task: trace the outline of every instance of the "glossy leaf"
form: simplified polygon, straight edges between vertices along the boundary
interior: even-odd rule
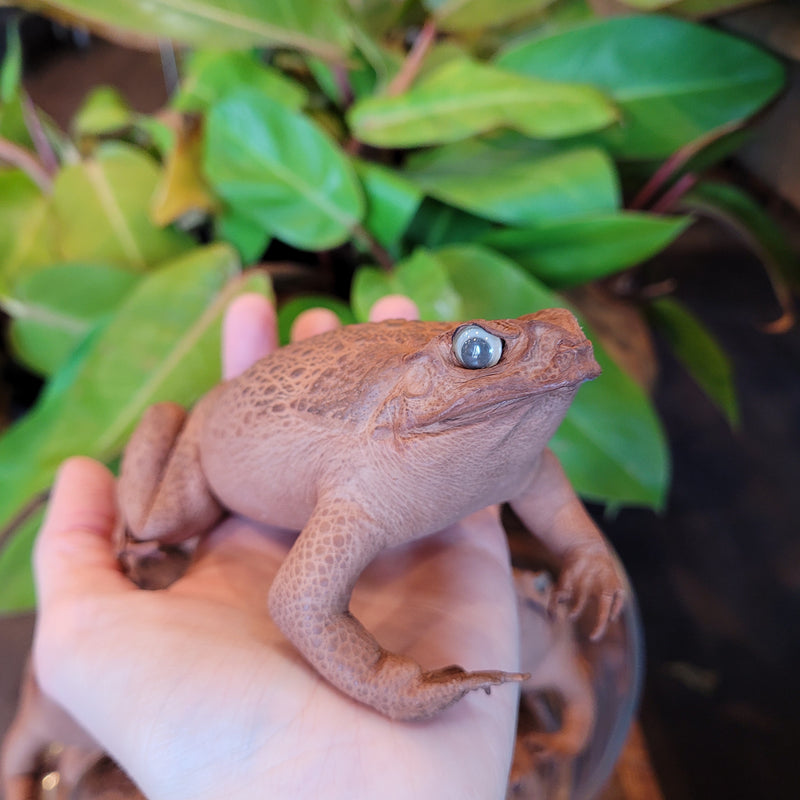
[[[196,47],[215,47],[237,49],[262,46],[287,46],[309,51],[327,58],[343,56],[347,45],[347,29],[340,5],[336,0],[294,0],[290,3],[264,2],[260,0],[22,0],[17,4],[74,24],[81,23],[92,30],[133,44],[162,39],[172,40]]]
[[[271,239],[269,232],[265,231],[261,224],[239,213],[224,208],[215,218],[215,232],[217,239],[227,242],[235,247],[239,253],[243,263],[249,265],[256,263],[266,251]]]
[[[404,174],[428,194],[449,204],[495,221],[520,226],[532,226],[589,214],[615,211],[619,204],[619,191],[613,163],[601,150],[594,148],[579,148],[539,153],[526,153],[474,140],[442,147],[411,159]]]
[[[4,487],[0,500],[0,524],[5,524],[37,493],[49,485],[60,461],[79,452],[106,460],[116,455],[147,405],[166,399],[189,405],[219,379],[220,320],[231,299],[243,291],[270,292],[264,274],[251,272],[240,277],[238,261],[229,247],[215,246],[196,250],[143,277],[107,326],[91,335],[48,386],[34,409],[0,438],[0,481]],[[0,573],[0,587],[7,577]]]
[[[13,318],[9,333],[14,354],[18,360],[39,374],[49,376],[58,370],[94,326],[107,318],[123,300],[138,279],[133,273],[119,268],[96,264],[60,264],[41,268],[17,282],[11,296],[0,298],[0,306]]]
[[[501,4],[490,0],[424,0],[425,7],[433,13],[439,27],[453,31],[466,31],[477,28],[500,26],[522,17],[528,16],[551,5],[555,0],[505,0]]]
[[[492,229],[492,223],[485,219],[460,210],[430,198],[425,198],[413,219],[407,231],[407,239],[411,244],[433,249],[452,244],[478,241]]]
[[[743,238],[759,257],[770,279],[776,296],[783,310],[783,316],[771,325],[772,329],[777,332],[785,329],[792,324],[794,313],[793,292],[800,288],[800,258],[782,228],[743,190],[735,186],[712,181],[704,181],[697,185],[680,200],[684,208],[716,219],[730,226]]]
[[[31,148],[32,144],[24,116],[21,99],[22,51],[18,21],[13,17],[6,23],[5,36],[5,51],[0,68],[0,137],[27,148]]]
[[[651,303],[647,309],[648,317],[666,339],[675,355],[713,403],[718,407],[732,427],[738,427],[739,413],[732,367],[730,361],[716,340],[699,320],[684,306],[673,298],[661,298]]]
[[[56,251],[52,217],[48,200],[28,176],[19,170],[0,170],[0,194],[3,206],[3,223],[0,227],[0,294],[7,293],[16,280],[28,270],[51,262],[56,256]]]
[[[179,128],[176,132],[174,145],[167,154],[162,175],[151,202],[151,217],[158,226],[166,226],[187,215],[204,216],[216,210],[216,200],[206,183],[202,171],[203,141],[202,129],[198,119],[191,117],[183,117]]]
[[[512,257],[534,275],[553,287],[564,287],[599,279],[637,264],[657,253],[678,236],[691,221],[687,217],[663,217],[633,212],[620,212],[616,214],[595,216],[548,224],[535,229],[498,231],[490,233],[483,239],[486,243]]]
[[[675,4],[679,0],[619,0],[622,4],[636,10],[647,11],[655,11],[666,8]]]
[[[108,86],[101,86],[92,90],[84,100],[72,120],[71,128],[76,136],[98,136],[115,132],[131,124],[134,118],[134,113],[123,96],[115,88]]]
[[[291,327],[298,316],[305,311],[315,308],[323,308],[333,311],[343,326],[357,321],[349,306],[337,298],[326,295],[313,294],[295,297],[283,304],[278,311],[278,325],[279,341],[281,345],[289,344],[290,340]]]
[[[43,520],[44,512],[41,510],[22,524],[13,539],[0,548],[0,615],[31,610],[35,605],[35,594],[31,568],[31,555],[34,541]]]
[[[586,81],[611,95],[623,113],[619,123],[600,136],[618,156],[641,158],[663,158],[713,129],[753,114],[775,95],[783,83],[783,71],[778,61],[749,43],[709,28],[673,18],[657,16],[615,17],[554,34],[534,38],[511,47],[495,61],[499,66],[523,75],[554,81]]]
[[[292,245],[309,250],[326,249],[339,245],[349,237],[353,228],[360,224],[364,211],[362,192],[352,167],[335,143],[303,116],[253,91],[247,90],[233,94],[212,108],[207,119],[205,161],[205,172],[213,188],[232,210],[258,222],[275,236]]]
[[[206,111],[212,106],[233,92],[246,87],[256,90],[289,108],[301,109],[308,99],[308,92],[302,85],[291,80],[275,69],[266,65],[258,55],[252,52],[213,50],[204,49],[190,53],[183,65],[183,81],[169,104],[179,111]]]
[[[4,54],[0,68],[0,103],[4,104],[12,101],[18,96],[21,84],[22,68],[22,47],[19,30],[19,19],[12,16],[4,24],[6,37]]]
[[[118,143],[109,143],[98,149],[95,157],[64,167],[54,182],[52,201],[57,229],[58,247],[63,260],[101,262],[141,271],[189,249],[194,243],[189,237],[174,230],[157,227],[150,219],[150,205],[161,173],[154,160],[141,150]]]
[[[581,388],[566,419],[551,442],[577,491],[588,498],[614,503],[638,504],[659,507],[663,504],[668,481],[669,466],[665,437],[652,405],[638,385],[615,364],[594,336],[595,354],[604,371],[601,378]],[[393,276],[366,269],[357,273],[352,304],[362,320],[371,304],[385,294],[402,291],[428,310],[422,317],[440,319],[509,318],[551,307],[568,307],[567,302],[502,255],[479,245],[447,247],[436,252],[418,251],[414,257],[425,269],[418,280],[393,280]],[[434,276],[443,300],[440,314],[431,295],[431,288],[424,275]]]
[[[351,291],[351,303],[358,321],[368,321],[370,310],[377,300],[389,294],[401,294],[409,296],[416,304],[422,320],[443,320],[458,319],[463,316],[460,298],[451,285],[446,273],[434,255],[420,248],[389,272],[364,266],[356,272]]]
[[[677,14],[689,17],[699,17],[712,16],[739,8],[767,1],[768,0],[677,0],[670,9],[671,12]]]
[[[382,35],[398,21],[408,5],[404,0],[347,0],[347,4],[365,29],[375,37]]]
[[[604,127],[616,118],[616,110],[600,93],[588,86],[552,82],[529,78],[466,59],[457,59],[426,75],[406,93],[396,96],[376,96],[363,99],[351,109],[349,120],[355,136],[367,144],[389,147],[411,147],[455,141],[501,127],[509,127],[535,137],[555,138],[578,134]]]
[[[366,228],[383,246],[390,247],[396,244],[403,235],[415,214],[422,200],[422,192],[401,174],[394,170],[379,164],[363,161],[355,161],[355,167],[366,198],[366,214],[364,222]]]

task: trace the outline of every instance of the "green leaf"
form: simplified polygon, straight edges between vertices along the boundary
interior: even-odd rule
[[[621,0],[622,4],[629,7],[646,11],[653,11],[665,8],[673,5],[679,0]]]
[[[359,183],[350,164],[337,145],[305,117],[253,91],[245,90],[233,94],[210,110],[207,121],[205,163],[205,172],[213,188],[232,209],[259,223],[277,237],[294,246],[310,250],[327,249],[343,243],[360,222],[364,213],[364,203]]]
[[[671,13],[677,14],[689,17],[699,17],[712,16],[746,6],[766,1],[764,0],[677,0],[670,9]]]
[[[430,198],[425,198],[409,226],[406,239],[412,244],[433,249],[450,244],[473,242],[479,240],[491,230],[492,224],[487,220],[468,213]]]
[[[510,127],[534,137],[557,138],[582,133],[606,126],[616,119],[616,110],[600,93],[588,86],[549,82],[521,76],[466,59],[456,59],[427,75],[403,95],[369,97],[355,103],[348,116],[355,136],[367,144],[389,147],[411,147],[455,141],[501,127]]]
[[[612,18],[516,44],[499,56],[497,66],[528,76],[555,81],[587,81],[610,95],[623,112],[619,124],[602,133],[601,138],[618,156],[638,158],[663,158],[713,129],[754,114],[780,90],[784,73],[778,61],[749,43],[709,28],[663,16],[633,16]]]
[[[323,308],[333,311],[339,319],[342,325],[352,324],[356,321],[355,317],[349,306],[339,299],[327,295],[313,294],[295,297],[283,304],[278,311],[278,331],[280,344],[284,345],[290,342],[291,328],[296,318],[303,312],[313,308]]]
[[[227,242],[235,247],[239,253],[244,264],[249,265],[257,263],[266,251],[271,239],[270,234],[257,222],[240,213],[227,209],[215,218],[215,232],[217,239]]]
[[[138,283],[109,324],[88,337],[75,355],[52,380],[34,409],[0,438],[0,482],[4,487],[0,500],[0,525],[5,524],[37,493],[49,485],[60,462],[71,454],[87,454],[106,461],[117,455],[146,406],[167,399],[188,405],[219,380],[220,320],[231,299],[244,291],[270,292],[264,274],[251,272],[240,277],[238,261],[229,247],[213,246],[196,250],[148,274]],[[0,587],[7,576],[0,574]]]
[[[31,568],[31,555],[34,541],[44,517],[44,511],[42,509],[22,524],[13,539],[0,548],[0,614],[28,611],[35,606],[35,594]]]
[[[114,132],[126,127],[131,124],[134,118],[134,113],[123,96],[115,88],[108,86],[101,86],[94,89],[87,95],[72,121],[71,128],[76,136],[98,136]]]
[[[150,219],[151,200],[161,175],[156,162],[141,150],[119,143],[108,143],[97,149],[95,157],[62,168],[54,183],[52,201],[57,229],[58,245],[62,260],[100,262],[142,271],[160,262],[173,257],[193,246],[191,238],[172,229],[156,227]]]
[[[463,317],[460,298],[453,288],[442,266],[433,254],[420,248],[389,272],[369,267],[361,267],[355,275],[351,292],[351,305],[358,321],[368,321],[370,310],[376,301],[389,294],[402,294],[411,298],[417,306],[421,320],[453,320]]]
[[[387,247],[395,246],[406,230],[422,202],[422,194],[415,185],[393,169],[375,163],[358,160],[354,162],[356,172],[361,181],[366,198],[366,214],[364,222],[366,229],[383,245]]]
[[[678,236],[692,220],[685,217],[662,217],[636,212],[620,212],[612,215],[602,215],[548,224],[535,229],[498,231],[487,234],[483,239],[487,244],[512,257],[534,275],[553,287],[564,287],[599,279],[635,265],[657,253]]]
[[[555,0],[505,0],[501,4],[490,0],[424,0],[424,6],[433,13],[439,27],[453,31],[468,31],[476,28],[501,26],[520,18],[528,16],[553,4]]]
[[[123,269],[97,264],[59,264],[40,269],[16,282],[12,295],[0,298],[0,305],[12,318],[9,335],[16,358],[34,371],[46,376],[50,375],[60,368],[93,326],[104,320],[119,304],[137,281],[137,276]]]
[[[783,317],[771,325],[774,331],[783,330],[792,323],[794,302],[792,292],[800,289],[800,258],[782,228],[745,192],[736,186],[712,181],[703,181],[682,197],[681,204],[685,209],[712,217],[728,225],[737,232],[759,257],[769,277],[778,300],[784,312]]]
[[[12,101],[18,97],[21,84],[22,68],[22,46],[19,31],[19,21],[18,17],[13,16],[5,23],[6,33],[5,53],[0,68],[0,102],[4,104]]]
[[[647,309],[648,317],[654,325],[664,336],[676,356],[704,392],[725,416],[731,427],[738,427],[739,413],[732,367],[730,361],[716,340],[695,316],[679,302],[672,298],[662,298],[650,303]]]
[[[619,190],[613,164],[603,151],[595,148],[577,148],[559,151],[527,152],[520,148],[505,148],[484,141],[473,140],[440,147],[410,159],[404,174],[430,195],[449,204],[495,221],[520,226],[534,226],[554,221],[595,213],[612,212],[619,206]]]
[[[112,33],[115,38],[141,43],[142,39],[172,40],[195,47],[212,47],[236,49],[277,46],[297,48],[331,59],[343,56],[348,48],[347,22],[342,13],[340,3],[335,0],[295,0],[279,3],[260,0],[120,0],[21,0],[20,5],[75,23],[79,22],[102,35]]]
[[[184,76],[178,91],[171,100],[171,107],[181,111],[206,111],[216,103],[235,91],[244,88],[250,88],[260,92],[286,107],[298,110],[308,102],[308,92],[303,86],[284,76],[281,72],[266,65],[258,54],[250,52],[215,50],[200,50],[189,54],[184,63]]]
[[[17,279],[31,269],[49,263],[56,258],[55,239],[53,232],[53,223],[48,200],[30,178],[20,170],[0,170],[0,194],[3,204],[3,223],[0,227],[0,294],[7,292]]]

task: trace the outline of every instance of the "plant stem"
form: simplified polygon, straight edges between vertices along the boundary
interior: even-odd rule
[[[37,185],[43,192],[48,193],[52,190],[52,176],[30,151],[0,136],[0,160],[18,168],[25,172]]]
[[[657,202],[652,205],[651,211],[655,213],[666,213],[673,210],[682,197],[696,184],[698,180],[697,176],[691,173],[687,173],[680,178]]]
[[[51,489],[49,488],[34,496],[0,531],[0,553],[16,533],[41,507],[47,503],[50,497]]]
[[[394,267],[394,260],[387,250],[383,247],[367,229],[358,224],[353,230],[354,237],[368,248],[376,262],[386,271],[391,271]]]
[[[44,129],[41,122],[38,112],[29,95],[24,90],[21,94],[21,102],[26,126],[32,140],[41,165],[51,177],[55,175],[59,167],[58,160]]]
[[[387,87],[386,95],[391,97],[401,94],[408,90],[416,77],[429,50],[435,40],[437,31],[433,18],[429,18],[422,27],[400,70]]]
[[[678,150],[663,163],[634,198],[629,205],[630,210],[639,210],[644,209],[654,196],[660,192],[663,188],[685,164],[699,152],[715,141],[740,128],[743,124],[740,120],[719,127],[700,137],[690,142]]]

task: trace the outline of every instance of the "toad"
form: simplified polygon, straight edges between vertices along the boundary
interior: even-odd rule
[[[411,659],[385,650],[349,610],[350,595],[361,572],[381,550],[431,534],[488,505],[508,501],[530,531],[558,556],[562,565],[552,602],[572,615],[594,614],[592,637],[599,638],[624,605],[624,586],[604,539],[584,509],[547,444],[563,418],[580,384],[600,374],[591,346],[571,312],[553,309],[513,319],[456,324],[398,320],[349,326],[282,348],[207,394],[190,413],[170,402],[150,407],[126,448],[119,485],[119,504],[124,531],[121,558],[135,574],[138,543],[152,542],[168,548],[196,539],[228,511],[276,526],[301,531],[268,592],[272,619],[310,664],[335,687],[393,719],[412,720],[433,716],[473,690],[526,679],[524,674],[490,670],[469,672],[456,665],[427,670]]]

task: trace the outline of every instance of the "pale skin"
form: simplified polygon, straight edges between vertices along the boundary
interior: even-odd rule
[[[115,510],[113,479],[103,467],[87,459],[73,459],[62,467],[34,559],[40,610],[34,648],[34,670],[44,690],[64,708],[120,763],[151,800],[196,800],[256,796],[279,798],[503,798],[512,749],[517,696],[511,687],[490,697],[476,693],[431,721],[410,724],[394,722],[343,695],[311,669],[271,621],[264,597],[292,542],[286,534],[229,518],[206,538],[189,572],[166,591],[142,592],[121,574],[111,541]],[[380,556],[365,573],[353,593],[353,610],[388,647],[424,663],[480,665],[490,653],[494,662],[513,668],[518,659],[516,616],[505,538],[494,510],[485,510],[440,533]],[[238,301],[229,314],[226,341],[227,375],[233,374],[275,346],[273,313],[268,305],[253,297]],[[10,759],[7,747],[4,766],[7,798],[28,782],[21,774],[31,767],[18,747]]]

